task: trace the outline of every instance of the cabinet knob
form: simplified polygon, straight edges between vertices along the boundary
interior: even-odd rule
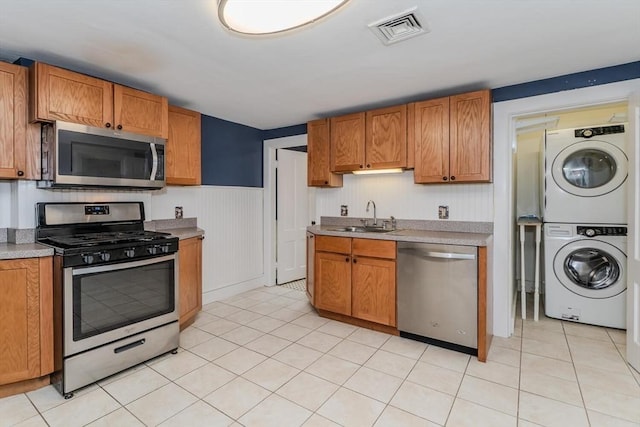
[[[362,164],[358,166],[360,167],[358,168],[361,168],[362,170],[363,166]]]
[[[448,179],[449,178],[445,176],[441,179],[443,179],[443,181],[447,181]]]
[[[349,257],[346,257],[345,260],[347,262],[349,262]]]
[[[324,181],[324,184],[327,185],[328,185],[328,181]]]
[[[450,178],[452,182],[453,181],[456,179],[455,176],[451,176]]]
[[[372,166],[369,164],[366,165],[368,169],[369,168]]]
[[[20,170],[18,171],[17,172],[17,176],[20,177],[24,176],[24,171]]]
[[[118,130],[122,130],[122,128],[123,128],[121,124],[120,123],[117,127]]]
[[[105,125],[106,128],[110,128],[111,127],[111,123],[107,122]]]
[[[353,260],[354,265],[356,262],[357,264],[357,260],[355,257]]]

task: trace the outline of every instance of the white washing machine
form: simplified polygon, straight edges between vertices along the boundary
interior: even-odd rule
[[[541,189],[543,193],[542,202],[543,221],[547,222],[605,224],[626,224],[626,187],[628,164],[628,159],[625,153],[625,125],[619,124],[550,131],[546,131],[543,150],[544,177]]]
[[[623,225],[592,225],[544,223],[545,264],[545,288],[544,301],[545,314],[549,317],[596,325],[626,329],[626,258],[627,227]]]

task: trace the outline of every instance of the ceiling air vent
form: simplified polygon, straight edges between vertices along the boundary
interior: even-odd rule
[[[383,44],[388,45],[409,39],[419,35],[429,33],[428,29],[424,27],[424,21],[417,11],[417,8],[414,8],[392,16],[388,17],[376,22],[369,24],[369,29],[380,39]]]

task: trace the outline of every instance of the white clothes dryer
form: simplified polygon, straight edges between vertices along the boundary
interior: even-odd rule
[[[544,302],[545,314],[549,317],[578,322],[615,328],[626,329],[626,261],[627,227],[623,225],[592,225],[544,223],[545,264],[545,289]]]
[[[546,131],[543,150],[544,157],[543,161],[544,169],[542,188],[542,210],[544,222],[551,222],[593,224],[626,224],[626,184],[628,173],[628,159],[625,153],[625,125],[614,125]]]

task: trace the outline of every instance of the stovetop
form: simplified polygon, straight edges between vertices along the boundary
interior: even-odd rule
[[[144,230],[144,203],[138,202],[74,203],[36,203],[37,226],[36,230],[37,242],[54,247],[56,255],[62,257],[63,267],[85,266],[128,262],[148,258],[169,255],[178,251],[178,238],[166,233]]]
[[[47,240],[51,245],[64,249],[98,246],[102,245],[124,243],[150,242],[155,240],[168,238],[171,234],[158,232],[141,230],[143,231],[123,231],[101,232],[55,236],[48,237]]]

